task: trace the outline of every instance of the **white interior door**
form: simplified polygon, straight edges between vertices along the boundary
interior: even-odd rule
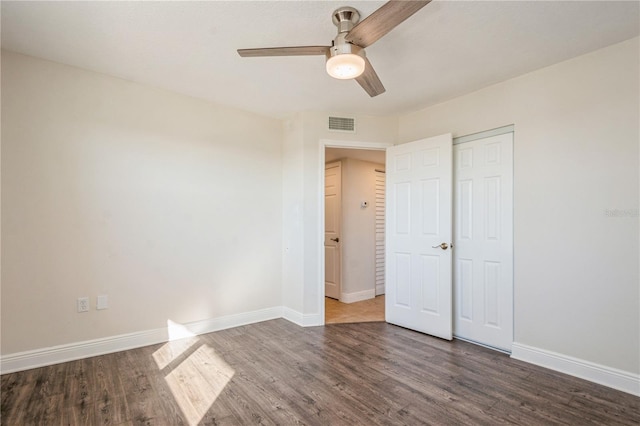
[[[342,216],[341,205],[341,164],[339,161],[331,163],[325,165],[325,233],[324,237],[325,259],[325,296],[336,299],[340,299],[341,285],[341,258],[340,241]]]
[[[509,351],[513,340],[513,142],[513,132],[455,145],[453,149],[455,169],[454,210],[455,217],[454,248],[454,334],[458,337]]]
[[[386,308],[385,313],[387,322],[450,340],[452,339],[452,255],[449,246],[452,241],[452,137],[448,134],[388,148],[386,160],[387,199],[386,244]]]

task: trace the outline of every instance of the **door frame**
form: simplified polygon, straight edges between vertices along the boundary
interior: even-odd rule
[[[325,160],[325,148],[331,148],[356,149],[369,150],[379,150],[386,151],[387,148],[395,144],[389,143],[362,141],[339,140],[327,139],[319,139],[319,168],[318,191],[319,217],[317,233],[318,241],[324,241],[325,213],[324,214],[325,205],[324,200]],[[320,326],[325,324],[325,262],[324,249],[319,250],[317,262],[319,266],[318,293],[319,297],[318,304],[318,311],[320,314]]]

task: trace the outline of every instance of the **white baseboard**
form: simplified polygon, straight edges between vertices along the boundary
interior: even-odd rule
[[[0,374],[15,372],[50,365],[116,352],[165,342],[170,340],[172,334],[168,327],[155,329],[68,344],[0,356]],[[237,314],[177,325],[179,329],[179,337],[183,337],[187,334],[196,335],[283,317],[283,308],[279,306],[250,312]]]
[[[322,315],[318,314],[307,314],[303,316],[303,321],[302,326],[305,327],[320,326],[324,325],[324,319]]]
[[[374,289],[366,290],[357,292],[349,293],[341,293],[340,298],[340,302],[345,303],[352,303],[370,299],[375,298],[376,292],[375,288]]]
[[[287,307],[283,307],[283,310],[282,317],[287,320],[297,325],[302,326],[303,326],[303,319],[304,315],[301,313],[293,309]]]
[[[574,376],[635,395],[640,397],[640,375],[609,367],[565,355],[518,343],[513,343],[511,357],[516,359],[534,364]]]
[[[282,312],[282,318],[283,318],[298,325],[303,327],[318,326],[324,325],[324,318],[319,314],[306,314],[306,315],[287,307],[283,307]]]
[[[383,284],[381,285],[376,285],[375,294],[377,296],[386,294],[385,293],[385,285]]]

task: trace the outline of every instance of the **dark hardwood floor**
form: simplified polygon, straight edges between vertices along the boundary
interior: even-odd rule
[[[3,425],[139,425],[252,424],[367,425],[386,424],[482,425],[511,424],[534,425],[561,424],[640,425],[640,398],[512,359],[500,353],[460,341],[449,342],[383,323],[338,324],[304,329],[284,320],[273,320],[163,344],[5,375],[1,379],[1,419]]]

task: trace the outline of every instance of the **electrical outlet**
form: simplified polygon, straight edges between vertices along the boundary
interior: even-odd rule
[[[81,313],[84,312],[88,312],[89,310],[89,298],[87,297],[81,297],[77,299],[77,312]]]
[[[97,298],[96,309],[99,310],[107,309],[108,307],[108,296],[106,295],[99,295]]]

